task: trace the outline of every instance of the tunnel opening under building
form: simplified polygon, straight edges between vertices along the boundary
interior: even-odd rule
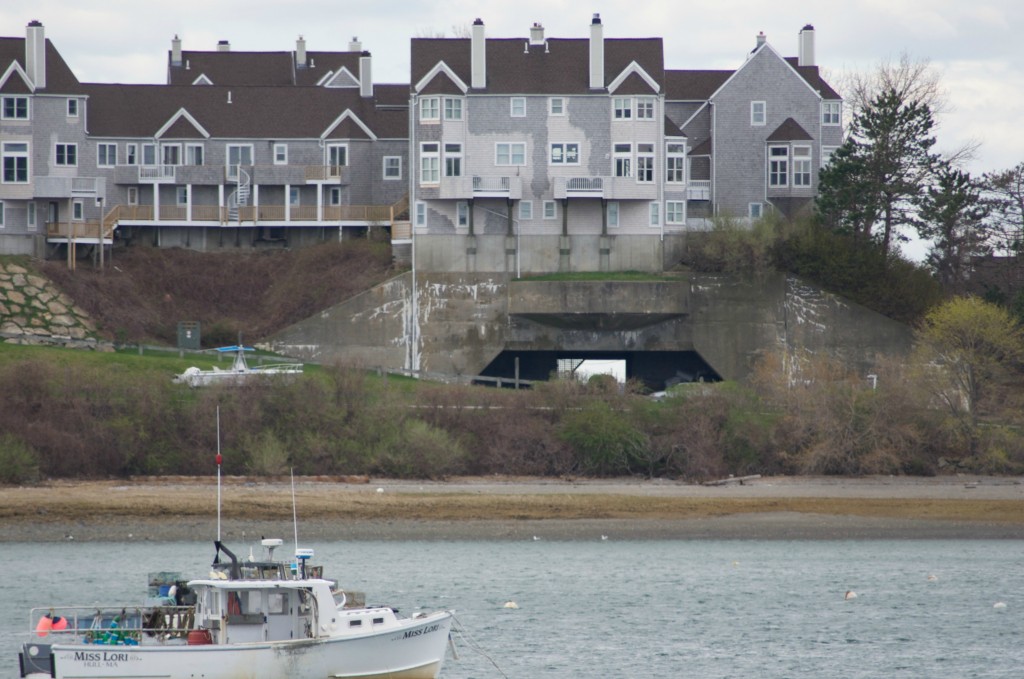
[[[625,380],[639,380],[649,391],[662,391],[676,384],[692,382],[716,382],[721,380],[720,375],[695,351],[526,351],[504,350],[480,373],[480,377],[499,378],[510,386],[517,380],[546,381],[562,373],[562,377],[572,377],[564,373],[578,368],[587,361],[623,362]]]

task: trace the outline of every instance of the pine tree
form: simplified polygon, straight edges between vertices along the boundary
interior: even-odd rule
[[[949,163],[943,162],[938,165],[933,184],[926,189],[919,202],[919,217],[917,229],[922,239],[930,240],[934,243],[927,256],[927,262],[935,271],[944,289],[950,293],[962,294],[966,270],[972,257],[987,252],[988,229],[985,223],[986,210],[982,204],[980,187],[967,173],[952,167]]]

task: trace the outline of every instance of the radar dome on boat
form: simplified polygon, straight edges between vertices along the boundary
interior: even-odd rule
[[[268,548],[274,548],[279,547],[283,545],[283,539],[272,538],[270,539],[264,539],[260,542],[262,546]]]

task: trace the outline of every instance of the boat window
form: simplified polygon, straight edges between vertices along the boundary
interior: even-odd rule
[[[351,627],[360,627],[362,624],[362,619],[354,619],[349,621],[350,628]]]
[[[282,592],[271,592],[268,596],[268,613],[279,615],[288,613],[287,600],[287,594]]]
[[[384,623],[384,619],[383,617],[379,617],[377,618],[373,618],[373,624],[382,624]]]

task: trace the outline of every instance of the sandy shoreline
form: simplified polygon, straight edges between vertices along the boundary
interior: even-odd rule
[[[1021,478],[948,476],[927,478],[881,477],[851,479],[828,477],[774,477],[710,487],[669,481],[472,478],[433,483],[371,479],[297,479],[296,500],[302,534],[306,540],[576,540],[711,539],[1018,539],[1024,537],[1024,482]],[[0,542],[41,541],[207,540],[216,535],[216,491],[213,479],[175,478],[85,482],[56,482],[36,487],[0,488]],[[287,480],[266,481],[232,477],[224,479],[222,533],[226,540],[244,540],[259,535],[291,536],[291,488]]]

